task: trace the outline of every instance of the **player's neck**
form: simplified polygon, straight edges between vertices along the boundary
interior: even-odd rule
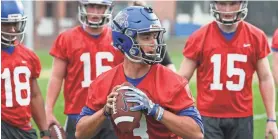
[[[92,27],[87,26],[83,29],[91,35],[98,35],[102,33],[103,29],[103,27],[96,28],[92,28]]]
[[[136,79],[142,77],[147,74],[150,69],[151,66],[146,64],[140,63],[142,64],[138,63],[136,63],[129,61],[131,60],[125,59],[124,62],[123,66],[125,75],[130,78]]]
[[[232,25],[228,25],[218,24],[219,27],[223,32],[228,33],[235,32],[238,26],[238,23]]]

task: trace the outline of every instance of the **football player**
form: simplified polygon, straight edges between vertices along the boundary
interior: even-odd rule
[[[166,51],[165,54],[164,59],[159,63],[165,66],[175,72],[176,72],[176,68],[174,64],[172,62],[170,57],[168,53],[168,51]],[[145,6],[143,7],[147,6],[146,2],[144,1],[139,0],[141,1],[135,1],[131,2],[131,5],[129,6]]]
[[[46,101],[47,106],[46,108],[48,115],[47,114],[48,125],[55,124],[59,125],[59,124],[53,113],[54,106],[61,90],[62,83],[64,82],[63,90],[65,106],[64,113],[68,116],[65,124],[65,128],[68,138],[74,138],[76,118],[85,104],[88,92],[88,88],[91,82],[93,82],[96,77],[102,73],[110,69],[123,61],[123,54],[112,45],[112,35],[111,28],[109,28],[107,24],[111,18],[112,6],[112,0],[96,0],[92,1],[88,0],[81,0],[78,10],[79,10],[79,18],[81,25],[68,30],[60,34],[55,41],[49,53],[53,56],[53,62],[52,73],[49,82]],[[104,124],[104,130],[100,136],[94,138],[106,138],[113,139],[115,134],[113,131],[111,123],[107,120]]]
[[[125,58],[123,63],[115,67],[111,70],[101,75],[91,84],[86,104],[83,108],[78,120],[76,128],[76,137],[81,138],[87,138],[95,134],[100,125],[107,119],[111,119],[112,104],[116,102],[116,98],[117,94],[116,89],[125,89],[129,90],[126,94],[126,103],[135,102],[139,105],[130,108],[130,111],[142,111],[142,117],[140,123],[136,129],[129,133],[121,133],[113,123],[117,135],[119,139],[135,139],[139,138],[162,139],[176,139],[180,137],[187,138],[201,139],[203,136],[203,125],[198,111],[194,106],[194,102],[189,89],[187,80],[174,73],[169,69],[159,64],[154,64],[162,61],[165,51],[165,44],[163,44],[163,33],[166,31],[162,28],[159,20],[151,8],[139,6],[132,6],[122,10],[114,19],[112,25],[112,30],[113,44],[125,54]],[[119,86],[126,82],[130,83],[136,87]]]
[[[46,124],[46,119],[44,106],[44,102],[37,80],[40,74],[41,68],[40,61],[36,54],[24,46],[22,42],[24,35],[27,18],[24,13],[23,3],[14,0],[6,1],[1,0],[1,139],[37,139],[36,130],[32,128],[31,121],[31,117],[33,118],[38,127],[41,132],[41,138],[45,139],[49,138],[48,128]]]
[[[252,82],[254,72],[257,72],[259,82],[260,90],[266,110],[267,116],[265,135],[267,137],[271,134],[275,139],[277,136],[277,132],[275,108],[275,95],[274,84],[270,69],[269,62],[267,57],[270,52],[266,36],[263,31],[243,20],[247,15],[247,1],[242,0],[238,1],[212,1],[210,5],[211,11],[215,20],[196,31],[188,38],[183,51],[184,58],[181,64],[179,74],[186,79],[190,80],[195,69],[197,68],[197,107],[201,114],[205,129],[205,139],[253,139],[253,115]]]
[[[272,47],[273,57],[273,64],[272,62],[273,70],[273,76],[277,86],[278,84],[278,63],[277,65],[278,57],[278,30],[277,28],[273,36],[272,42],[272,46],[271,49]]]

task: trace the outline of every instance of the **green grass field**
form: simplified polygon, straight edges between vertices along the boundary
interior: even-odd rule
[[[47,86],[48,82],[48,78],[50,75],[50,71],[52,62],[52,58],[48,53],[48,51],[42,50],[38,51],[35,51],[40,58],[43,70],[42,69],[41,77],[38,81],[43,95],[45,98],[46,94]],[[254,114],[256,115],[260,115],[265,113],[264,105],[263,105],[261,96],[259,92],[259,89],[258,84],[255,80],[253,86],[254,107]],[[264,116],[263,118],[259,118],[255,120],[254,121],[254,139],[262,139],[264,138],[264,134],[266,122],[266,118]],[[56,117],[63,126],[65,122],[65,116],[63,113],[64,103],[62,93],[61,93],[57,102],[55,106],[55,113]],[[171,57],[172,60],[176,66],[177,69],[179,69],[180,63],[183,57],[180,51],[175,51],[177,52],[171,52],[169,53]],[[196,96],[196,83],[194,82],[190,82],[190,86],[194,96]],[[278,106],[276,102],[276,104],[276,111],[277,113],[277,108]],[[271,60],[271,55],[269,58],[270,62]],[[35,124],[34,125],[36,128]]]

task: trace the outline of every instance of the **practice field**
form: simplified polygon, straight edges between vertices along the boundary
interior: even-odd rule
[[[257,81],[254,81],[253,86],[254,107],[254,139],[263,139],[264,137],[265,128],[266,122],[266,117],[264,107],[261,96],[259,92],[259,88],[258,83]],[[51,71],[52,57],[48,54],[48,50],[38,50],[36,51],[35,51],[40,58],[42,66],[42,71],[40,79],[38,80],[42,93],[45,99],[47,89],[48,79],[50,76]],[[65,116],[63,113],[64,102],[62,92],[55,106],[54,112],[61,125],[64,125],[65,121]],[[172,60],[178,69],[183,58],[181,48],[183,47],[172,46],[176,48],[172,49],[171,47],[170,55]],[[195,75],[190,82],[190,86],[194,96],[196,96],[196,88]],[[277,108],[278,106],[276,102],[276,112],[278,111]],[[271,56],[269,56],[269,60],[271,61]],[[34,126],[36,125],[33,122]],[[79,101],[83,101],[85,100],[81,100]]]

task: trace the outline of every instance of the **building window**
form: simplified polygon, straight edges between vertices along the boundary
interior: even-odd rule
[[[78,1],[66,1],[66,8],[65,6],[66,12],[65,10],[66,17],[71,18],[75,18],[76,17],[78,13],[78,9],[79,3]]]
[[[45,17],[53,17],[54,16],[53,12],[54,8],[54,3],[50,1],[46,1],[45,4]]]

